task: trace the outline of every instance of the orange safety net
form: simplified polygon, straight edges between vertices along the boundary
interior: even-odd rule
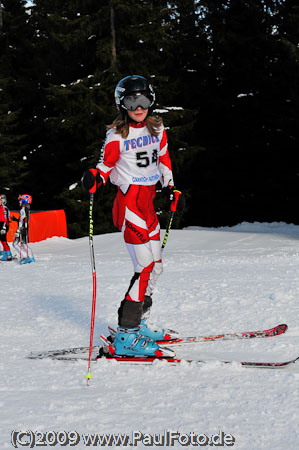
[[[30,213],[29,232],[29,242],[38,242],[54,236],[67,237],[67,229],[66,218],[64,210],[52,210],[54,211],[32,212]],[[9,231],[7,234],[7,241],[11,243],[14,239],[14,235],[18,227],[19,213],[15,212],[11,212],[11,219]],[[17,219],[17,221],[13,220],[13,217]]]

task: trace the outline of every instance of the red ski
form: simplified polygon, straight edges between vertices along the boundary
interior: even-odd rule
[[[113,360],[120,363],[137,364],[145,364],[150,365],[158,361],[162,361],[174,365],[178,365],[184,363],[210,363],[214,361],[210,360],[194,360],[160,357],[150,358],[152,357],[129,357],[115,356],[113,344],[104,336],[100,336],[104,346],[93,346],[92,353],[91,361],[97,361],[102,359]],[[267,330],[256,331],[237,333],[226,333],[215,335],[191,337],[184,337],[170,341],[162,341],[159,345],[181,345],[202,342],[209,342],[225,340],[240,339],[265,338],[281,335],[287,331],[287,325],[282,324]],[[67,361],[88,360],[89,351],[89,347],[81,347],[66,349],[49,351],[33,352],[26,357],[32,359],[41,359],[48,358]],[[281,362],[260,362],[218,361],[224,364],[229,364],[236,363],[247,368],[264,368],[277,369],[286,367],[296,362],[299,358]]]
[[[178,365],[184,363],[192,364],[197,363],[210,363],[215,362],[215,360],[192,360],[172,358],[157,358],[143,357],[145,358],[137,357],[120,357],[108,354],[100,356],[108,360],[114,360],[120,363],[136,364],[137,365],[151,365],[158,361],[162,361],[166,362],[171,365]],[[299,357],[286,361],[280,362],[266,362],[246,361],[242,362],[230,360],[231,361],[216,361],[223,364],[238,364],[245,368],[251,368],[274,369],[282,369],[286,367],[299,361]]]
[[[197,363],[201,363],[216,362],[213,360],[210,361],[206,360],[193,360],[181,359],[169,357],[158,357],[118,356],[114,354],[115,350],[113,345],[105,336],[101,335],[101,339],[103,343],[103,347],[101,348],[97,359],[105,358],[104,359],[117,361],[119,363],[126,363],[140,365],[151,365],[157,361],[165,362],[171,365],[178,365],[184,363],[192,364]],[[224,364],[230,364],[234,363],[246,368],[263,368],[276,369],[283,368],[298,361],[299,357],[291,360],[280,362],[255,362],[245,361],[241,362],[230,360],[216,361]]]
[[[221,361],[209,360],[196,360],[172,358],[128,357],[115,356],[107,353],[107,349],[97,346],[93,348],[91,361],[96,362],[103,360],[115,361],[121,364],[144,365],[152,365],[158,362],[163,364],[167,363],[171,366],[177,366],[181,364],[207,364],[215,362],[219,362],[223,364],[237,364],[245,368],[276,369],[282,369],[299,361],[299,357],[286,361],[278,362],[280,361],[270,362],[245,361],[241,362],[232,360],[230,361],[225,360]],[[56,360],[68,361],[89,360],[89,347],[82,347],[80,348],[75,348],[51,351],[47,351],[31,353],[26,357],[29,359],[43,359],[48,358]]]
[[[198,343],[219,341],[234,340],[238,340],[258,338],[265,338],[277,336],[283,334],[287,331],[288,327],[286,324],[281,324],[269,329],[265,330],[253,331],[242,332],[236,333],[224,333],[212,335],[202,336],[186,337],[181,337],[173,339],[158,341],[157,342],[160,346],[166,345],[168,346],[177,345],[175,346],[182,345]],[[108,327],[113,341],[115,333],[115,329]]]

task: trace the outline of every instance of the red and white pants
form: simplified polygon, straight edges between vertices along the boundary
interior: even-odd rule
[[[151,295],[155,287],[158,278],[161,274],[163,270],[161,255],[160,232],[160,227],[153,203],[155,196],[155,186],[130,185],[126,193],[123,193],[119,187],[113,206],[113,216],[114,224],[122,231],[126,245],[134,267],[135,274],[131,281],[130,286],[126,295],[127,300],[139,302],[144,300],[144,295]]]

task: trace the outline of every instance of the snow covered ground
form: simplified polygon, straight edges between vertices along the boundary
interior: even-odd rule
[[[114,362],[98,361],[92,365],[92,380],[90,386],[86,386],[87,363],[25,359],[30,351],[75,347],[89,345],[92,282],[88,238],[73,240],[54,238],[31,245],[37,262],[23,267],[15,261],[0,264],[1,301],[1,349],[0,412],[1,420],[0,449],[12,448],[11,431],[78,432],[69,436],[69,445],[62,447],[64,433],[57,434],[59,442],[53,448],[89,449],[83,435],[90,433],[125,433],[136,438],[135,448],[146,448],[151,443],[149,435],[154,436],[156,444],[165,435],[164,448],[199,448],[221,430],[223,444],[232,443],[231,448],[251,450],[262,449],[277,450],[298,448],[299,365],[293,365],[285,370],[245,369],[236,364],[226,365],[215,361],[225,359],[261,361],[281,361],[299,356],[299,227],[285,224],[243,224],[232,228],[172,230],[164,252],[164,271],[155,294],[152,322],[178,330],[182,335],[208,334],[263,329],[285,322],[290,327],[285,335],[263,340],[212,342],[177,349],[177,356],[208,359],[208,363],[174,367],[158,362],[152,367],[118,365]],[[120,234],[112,233],[94,237],[98,287],[94,344],[99,344],[99,333],[106,334],[107,324],[115,326],[118,306],[123,297],[132,273],[132,267]],[[30,441],[29,435],[12,435],[19,449]],[[45,447],[50,447],[52,433],[34,436],[44,439]],[[126,448],[115,443],[110,448]],[[196,446],[195,434],[200,435]],[[100,447],[99,440],[93,445]]]

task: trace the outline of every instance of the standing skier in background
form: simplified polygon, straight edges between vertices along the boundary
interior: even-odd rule
[[[170,201],[174,201],[174,184],[171,163],[168,151],[166,132],[161,119],[151,115],[155,99],[154,90],[147,79],[136,74],[121,79],[115,88],[115,101],[119,113],[114,122],[109,125],[101,158],[96,168],[85,171],[82,178],[82,186],[91,193],[109,180],[117,186],[117,193],[113,206],[113,223],[121,230],[134,267],[134,273],[127,292],[118,310],[118,326],[114,343],[116,355],[157,356],[173,356],[173,351],[160,348],[155,341],[171,339],[177,337],[177,333],[166,329],[151,330],[146,323],[152,303],[152,294],[158,278],[162,272],[162,264],[159,222],[153,204],[155,196],[155,186],[158,180],[167,191]]]
[[[7,233],[9,229],[10,213],[10,212],[7,206],[7,202],[6,195],[1,193],[0,198],[0,240],[4,251],[0,251],[0,260],[3,261],[8,261],[12,260],[12,256],[9,245],[8,246],[7,239]]]
[[[29,247],[29,229],[30,209],[30,205],[32,202],[32,196],[25,194],[18,197],[20,208],[20,216],[19,221],[18,228],[15,234],[15,238],[12,246],[16,249],[18,255],[20,255],[20,264],[30,263],[35,261],[32,251]]]

